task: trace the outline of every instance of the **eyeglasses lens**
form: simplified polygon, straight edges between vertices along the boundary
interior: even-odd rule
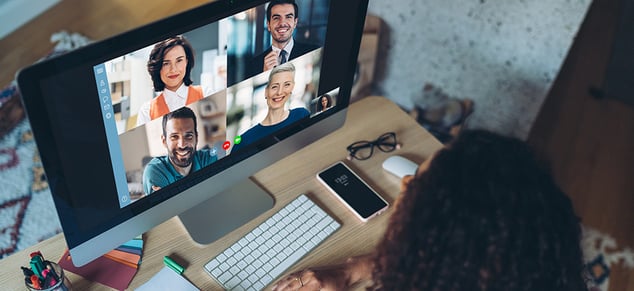
[[[386,152],[390,152],[396,149],[397,144],[396,139],[396,137],[394,133],[387,133],[378,138],[376,142],[375,143],[379,148],[381,151]]]
[[[373,153],[373,144],[369,142],[365,141],[360,141],[362,142],[357,142],[351,145],[348,150],[350,151],[351,156],[352,156],[357,159],[362,160],[363,160],[367,159],[371,157]]]

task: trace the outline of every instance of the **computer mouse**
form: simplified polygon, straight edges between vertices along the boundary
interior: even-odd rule
[[[400,178],[402,178],[407,175],[415,175],[419,165],[412,161],[401,156],[393,155],[385,160],[382,165],[385,170],[390,173]]]

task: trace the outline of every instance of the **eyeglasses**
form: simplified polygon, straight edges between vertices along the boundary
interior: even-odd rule
[[[389,132],[383,134],[373,141],[358,141],[353,143],[347,147],[349,153],[348,160],[356,159],[359,160],[364,160],[369,159],[372,155],[375,147],[384,152],[391,152],[401,147],[401,145],[397,143],[396,136],[395,132]]]

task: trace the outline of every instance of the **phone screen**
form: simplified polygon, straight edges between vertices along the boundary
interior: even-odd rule
[[[384,200],[373,190],[344,164],[340,162],[318,174],[318,178],[334,193],[359,215],[362,220],[366,220],[388,207],[388,203]]]

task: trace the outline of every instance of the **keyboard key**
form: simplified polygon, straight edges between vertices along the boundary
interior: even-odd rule
[[[251,266],[253,265],[248,265],[245,269],[246,272],[250,274],[252,274],[256,271],[255,267]],[[255,277],[255,275],[251,275],[248,277]],[[249,279],[254,282],[257,280]]]
[[[218,276],[218,280],[221,282],[228,282],[233,276],[232,274],[228,273],[223,273],[219,278]]]
[[[233,266],[229,268],[229,273],[234,274],[232,275],[236,275],[242,270],[236,266]]]
[[[333,220],[329,225],[330,229],[331,228],[333,232],[339,228],[340,226],[341,225],[337,222]]]
[[[260,249],[256,249],[252,251],[250,255],[254,257],[254,259],[259,259],[262,254]]]
[[[229,257],[226,262],[227,262],[228,265],[232,266],[236,264],[237,263],[237,259],[236,259],[233,257]]]
[[[261,260],[256,260],[251,264],[257,271],[263,264]]]
[[[229,289],[233,289],[235,287],[239,286],[241,281],[237,276],[235,276],[230,279],[229,280],[225,285],[225,287]]]
[[[223,272],[219,269],[211,269],[211,271],[210,271],[213,276],[215,277],[219,277],[222,273]]]
[[[253,287],[254,287],[254,290],[260,290],[264,288],[266,286],[263,283],[259,282],[257,283],[255,283]]]
[[[222,271],[222,272],[226,272],[229,269],[230,265],[226,262],[228,261],[222,261],[224,262],[219,262],[218,266],[217,264],[216,267],[216,268]]]
[[[250,254],[246,256],[243,261],[248,265],[250,265],[255,261],[255,257],[251,254]]]

